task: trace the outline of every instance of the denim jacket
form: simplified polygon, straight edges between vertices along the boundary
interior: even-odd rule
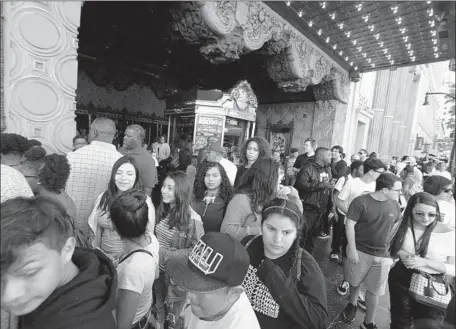
[[[191,215],[189,226],[187,230],[183,231],[179,231],[175,233],[171,241],[171,245],[168,248],[160,246],[160,264],[163,265],[168,259],[172,258],[181,257],[185,257],[189,255],[193,247],[201,237],[204,233],[203,223],[200,216],[192,209],[190,209]]]

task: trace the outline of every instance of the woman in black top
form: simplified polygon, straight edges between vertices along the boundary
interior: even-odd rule
[[[193,190],[195,199],[193,203],[193,208],[201,217],[205,232],[220,232],[220,228],[225,214],[226,207],[232,196],[232,187],[225,170],[219,163],[203,161],[196,175]]]
[[[269,142],[265,139],[261,137],[255,136],[247,140],[244,144],[241,150],[240,157],[240,164],[238,168],[234,184],[234,187],[237,187],[243,174],[248,171],[255,161],[261,158],[267,158],[271,157],[271,148]]]
[[[325,328],[328,320],[326,290],[324,277],[317,263],[313,257],[299,246],[299,234],[303,219],[302,214],[296,204],[288,200],[274,199],[264,207],[262,214],[262,236],[248,236],[243,240],[250,257],[250,265],[243,286],[257,316],[261,329],[287,328],[292,329],[318,329]]]

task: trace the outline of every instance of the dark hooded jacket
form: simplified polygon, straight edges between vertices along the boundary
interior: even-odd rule
[[[117,273],[113,264],[101,251],[94,249],[76,248],[72,260],[79,269],[78,275],[67,284],[57,289],[32,313],[19,317],[19,329],[117,329],[113,314],[116,305]]]
[[[301,169],[296,178],[296,181],[294,186],[298,191],[303,204],[304,209],[309,210],[309,209],[320,212],[324,212],[328,209],[328,205],[330,198],[331,189],[322,186],[324,180],[330,181],[332,178],[330,170],[328,167],[320,165],[315,162],[307,162]]]

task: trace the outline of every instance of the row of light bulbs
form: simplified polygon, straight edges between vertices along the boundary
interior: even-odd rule
[[[403,41],[408,44],[405,44],[412,62],[416,60],[413,49],[411,51],[411,45],[408,41],[409,36],[403,36]],[[388,48],[383,48],[384,44],[383,40],[378,43],[392,66],[396,62],[391,58],[391,54],[388,54]],[[400,6],[397,5],[390,7],[394,14],[397,14],[399,7]],[[433,49],[435,58],[439,58],[438,47],[434,46]],[[396,24],[401,25],[402,23],[402,17],[400,16],[395,18]],[[362,3],[354,5],[358,12],[362,10]],[[434,13],[432,8],[427,10],[428,16],[432,17]],[[368,27],[372,33],[375,29],[375,25],[371,23]],[[328,14],[333,21],[336,17],[336,13],[334,12]],[[361,17],[366,22],[368,22],[370,15],[368,14]],[[373,61],[368,57],[367,62],[375,69],[375,63],[370,63]],[[322,9],[326,9],[326,2],[321,2],[320,5]],[[400,32],[404,35],[407,30],[406,28],[399,28]],[[343,30],[344,22],[340,22],[338,25],[339,29]],[[373,36],[376,40],[380,40],[380,34],[378,33]],[[346,31],[345,36],[350,39],[351,31]],[[431,27],[435,26],[434,20],[428,20]],[[431,31],[431,37],[436,37],[436,31],[435,30]],[[320,37],[323,32],[321,28],[316,32]],[[312,20],[307,23],[309,27],[313,27],[313,22]],[[324,42],[329,43],[331,37],[326,37]],[[303,16],[303,12],[299,11],[297,16],[302,17]],[[432,41],[435,46],[437,43],[437,39],[433,38]],[[331,47],[335,50],[337,49],[337,44],[335,44]],[[339,56],[344,55],[342,50],[338,52]],[[365,59],[367,55],[365,52],[361,54]],[[352,40],[353,45],[357,44],[357,40]],[[291,5],[291,1],[287,1],[287,6]],[[362,52],[362,47],[358,47],[358,51]],[[348,63],[348,55],[344,58]],[[349,63],[353,68],[353,60]],[[431,1],[427,1],[427,5],[431,3]],[[353,69],[358,70],[357,65]]]

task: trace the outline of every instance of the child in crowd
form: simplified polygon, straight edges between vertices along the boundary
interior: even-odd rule
[[[101,251],[75,247],[74,229],[71,220],[62,205],[52,199],[40,196],[28,199],[24,198],[11,199],[3,203],[1,209],[1,247],[0,256],[2,289],[1,294],[2,307],[18,317],[18,328],[23,329],[99,329],[117,329],[113,314],[117,285],[117,273],[112,263]],[[2,322],[2,329],[9,329],[4,327]]]

